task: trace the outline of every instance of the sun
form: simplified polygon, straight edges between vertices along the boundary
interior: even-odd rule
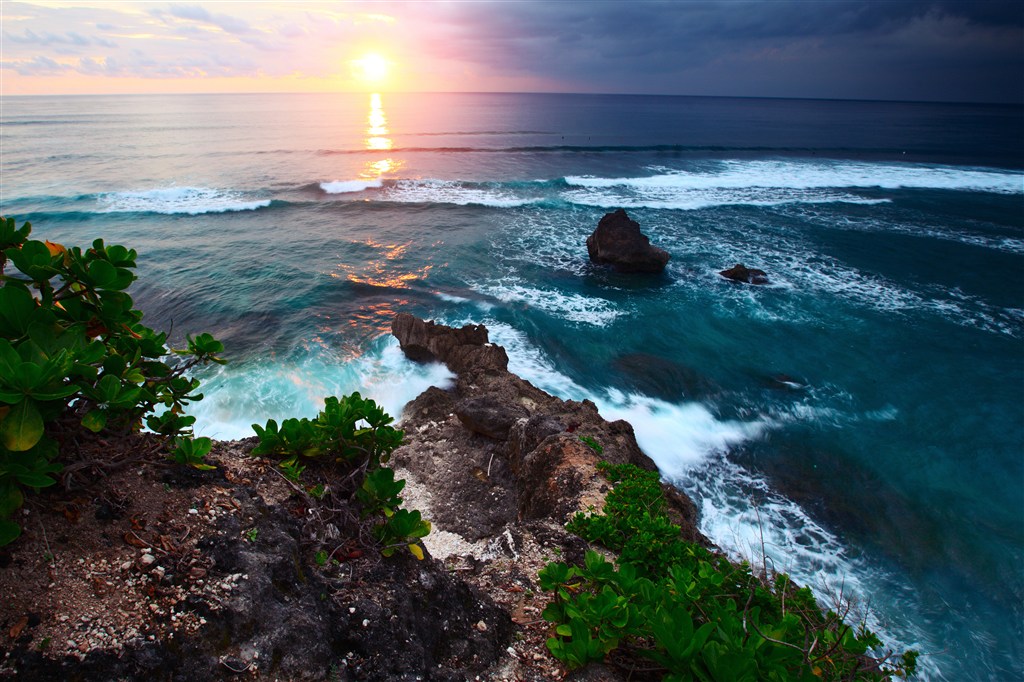
[[[389,61],[378,53],[367,53],[358,59],[352,60],[353,71],[356,78],[363,81],[373,83],[378,83],[382,81],[387,77],[389,69]]]

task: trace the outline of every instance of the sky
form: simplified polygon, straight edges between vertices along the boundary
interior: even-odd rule
[[[146,1],[19,2],[0,0],[0,95],[195,92],[392,91],[559,92],[939,101],[1024,102],[1024,3],[1020,0],[801,0],[677,0],[665,2],[595,0],[359,2],[180,2]]]

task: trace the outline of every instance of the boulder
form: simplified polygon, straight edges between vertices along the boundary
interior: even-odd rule
[[[392,333],[398,340],[405,355],[415,362],[443,362],[455,374],[471,371],[502,372],[507,371],[508,357],[503,347],[488,343],[488,333],[484,325],[467,325],[458,329],[423,320],[406,313],[398,313],[392,323]]]
[[[625,210],[619,209],[615,212],[606,214],[600,221],[596,229],[586,240],[589,256],[592,262],[612,266],[620,272],[659,273],[663,271],[670,257],[667,251],[651,245],[648,237],[642,234],[638,223],[629,218]]]
[[[529,414],[528,410],[523,406],[501,400],[491,394],[478,397],[464,399],[456,405],[455,414],[461,423],[469,430],[496,440],[506,440],[512,427],[518,420],[527,418]]]
[[[730,268],[719,273],[723,277],[733,281],[758,285],[768,284],[768,280],[766,272],[762,270],[754,268],[748,268],[741,264],[737,264]]]

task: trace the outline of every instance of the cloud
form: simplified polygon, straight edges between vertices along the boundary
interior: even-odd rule
[[[71,66],[60,63],[46,56],[38,55],[28,60],[8,60],[0,61],[0,68],[15,70],[19,74],[25,76],[47,76],[60,75],[72,70]]]
[[[1024,72],[1024,3],[982,0],[893,0],[885,2],[834,0],[827,2],[722,0],[601,2],[565,1],[421,3],[397,2],[296,2],[141,3],[79,2],[63,7],[4,1],[4,65],[29,71],[66,70],[95,73],[98,65],[111,74],[151,77],[272,77],[294,75],[345,80],[352,52],[378,50],[390,56],[411,88],[489,90],[514,88],[561,91],[904,99],[1021,100],[1020,73]]]
[[[169,16],[181,19],[194,21],[219,28],[230,34],[241,35],[252,33],[253,29],[245,20],[225,14],[212,14],[202,7],[197,5],[180,5],[174,4],[165,12],[161,10],[154,10],[153,15],[160,17]]]
[[[62,34],[58,34],[47,32],[38,34],[30,29],[26,29],[21,35],[4,31],[3,36],[5,40],[16,44],[46,47],[53,46],[65,46],[78,47],[99,46],[111,48],[116,48],[117,44],[113,41],[101,37],[91,36],[85,36],[73,31],[69,31]]]

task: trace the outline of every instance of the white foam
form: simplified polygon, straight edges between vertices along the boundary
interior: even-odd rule
[[[267,199],[254,200],[234,191],[199,187],[170,187],[149,190],[116,192],[101,194],[97,200],[101,212],[107,213],[126,212],[144,212],[164,214],[185,214],[192,215],[238,211],[256,210],[270,205],[271,200]]]
[[[605,208],[643,208],[677,210],[697,210],[718,206],[741,205],[770,207],[791,204],[847,203],[868,205],[889,203],[889,199],[871,199],[834,191],[767,189],[694,189],[670,187],[666,188],[646,188],[642,191],[618,192],[611,188],[598,187],[565,191],[560,198],[578,205]]]
[[[470,187],[459,181],[431,179],[421,179],[417,180],[403,179],[386,188],[382,195],[383,200],[401,203],[431,203],[461,205],[479,205],[500,208],[511,208],[529,205],[538,202],[537,198],[524,198],[509,191],[497,188]]]
[[[603,417],[610,420],[625,419],[632,424],[639,444],[645,453],[652,458],[667,478],[678,478],[706,458],[762,434],[771,425],[766,419],[747,422],[718,420],[705,405],[693,402],[675,404],[640,394],[611,390],[599,392],[590,391],[555,369],[548,358],[528,340],[525,334],[504,323],[485,320],[491,340],[505,347],[509,357],[509,370],[549,393],[565,399],[594,401]]]
[[[644,177],[602,178],[590,176],[571,176],[564,178],[569,185],[592,188],[625,187],[649,190],[705,190],[762,188],[803,190],[810,189],[876,188],[895,189],[903,188],[944,189],[1016,194],[1024,194],[1024,173],[1006,170],[970,168],[917,164],[876,163],[843,161],[758,160],[745,161],[728,160],[719,163],[715,171],[688,172],[677,170]]]
[[[569,176],[564,179],[570,187],[560,197],[569,202],[585,206],[693,210],[725,205],[780,206],[790,204],[846,203],[871,205],[889,202],[887,198],[859,196],[849,190],[886,189],[939,189],[1014,194],[1024,193],[1024,174],[1012,171],[928,165],[831,161],[769,160],[729,160],[716,163],[713,168],[691,171],[653,167],[651,176],[606,178],[591,176]]]
[[[195,433],[221,439],[235,439],[254,436],[251,425],[271,419],[281,420],[292,417],[313,417],[322,408],[324,397],[346,395],[356,391],[376,401],[389,414],[397,418],[406,404],[430,386],[447,386],[454,377],[445,366],[437,363],[422,365],[407,360],[393,337],[388,336],[377,351],[367,353],[348,363],[327,354],[311,357],[300,363],[257,362],[219,367],[209,374],[199,374],[205,399],[189,406],[187,412],[197,418]]]
[[[530,342],[524,333],[507,324],[491,319],[485,319],[484,323],[488,329],[490,341],[504,347],[509,357],[509,371],[530,382],[537,387],[551,394],[564,399],[582,400],[589,397],[589,392],[566,375],[558,371],[542,351]],[[470,320],[462,320],[457,326],[473,322]]]
[[[448,294],[441,292],[434,292],[437,297],[442,300],[447,302],[456,303],[468,303],[470,299],[454,295]]]
[[[670,479],[677,479],[712,454],[725,452],[729,447],[757,437],[769,426],[768,422],[759,420],[750,422],[722,421],[716,418],[706,406],[696,402],[676,404],[638,394],[625,394],[611,390],[606,397],[595,400],[602,415],[609,420],[624,419],[633,425],[638,443],[643,451],[653,459],[664,476]]]
[[[371,188],[381,188],[383,184],[381,178],[375,179],[365,179],[324,182],[320,183],[321,190],[329,194],[354,193],[364,191]]]
[[[507,303],[521,303],[544,311],[567,321],[601,327],[608,326],[622,314],[621,310],[616,310],[610,302],[604,299],[584,296],[579,294],[569,294],[551,289],[544,289],[523,285],[513,279],[492,284],[475,285],[473,289]]]

